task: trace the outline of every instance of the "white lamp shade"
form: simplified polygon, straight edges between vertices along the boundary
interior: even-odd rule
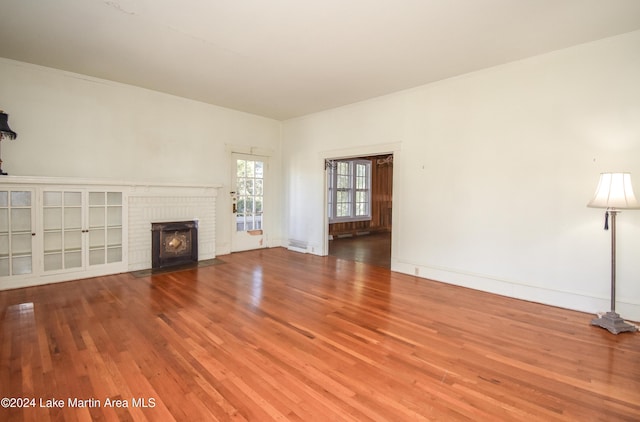
[[[640,209],[640,204],[634,195],[631,180],[630,173],[601,173],[597,189],[593,198],[587,205],[588,207],[601,208],[630,209]]]

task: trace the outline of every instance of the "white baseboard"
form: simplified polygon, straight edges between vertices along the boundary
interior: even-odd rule
[[[466,273],[449,269],[434,268],[392,259],[392,271],[459,286],[518,299],[594,314],[601,311],[609,310],[611,299],[595,297],[577,293],[558,290],[529,285],[514,281],[498,279],[487,275]],[[640,304],[617,301],[615,310],[625,319],[636,322],[640,321]]]

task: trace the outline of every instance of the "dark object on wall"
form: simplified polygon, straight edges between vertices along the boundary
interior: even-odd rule
[[[0,111],[0,142],[6,138],[11,140],[16,139],[17,135],[15,132],[11,130],[8,124],[8,115],[1,110]],[[0,157],[0,175],[7,175],[7,173],[2,170],[2,160]]]

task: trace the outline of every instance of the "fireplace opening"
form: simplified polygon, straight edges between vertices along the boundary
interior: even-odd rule
[[[182,221],[178,222],[152,223],[152,269],[157,269],[172,266],[198,262],[198,252],[197,221]]]

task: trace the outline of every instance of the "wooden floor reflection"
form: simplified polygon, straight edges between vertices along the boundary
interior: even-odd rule
[[[365,263],[385,268],[391,268],[391,233],[388,232],[341,238],[335,238],[329,242],[329,255],[343,259]]]
[[[224,255],[222,264],[142,277],[124,274],[0,292],[0,397],[15,399],[0,409],[0,421],[368,421],[640,421],[640,334],[626,333],[616,336],[589,324],[591,315],[498,296],[401,274],[376,266],[329,256],[322,257],[275,248]]]

